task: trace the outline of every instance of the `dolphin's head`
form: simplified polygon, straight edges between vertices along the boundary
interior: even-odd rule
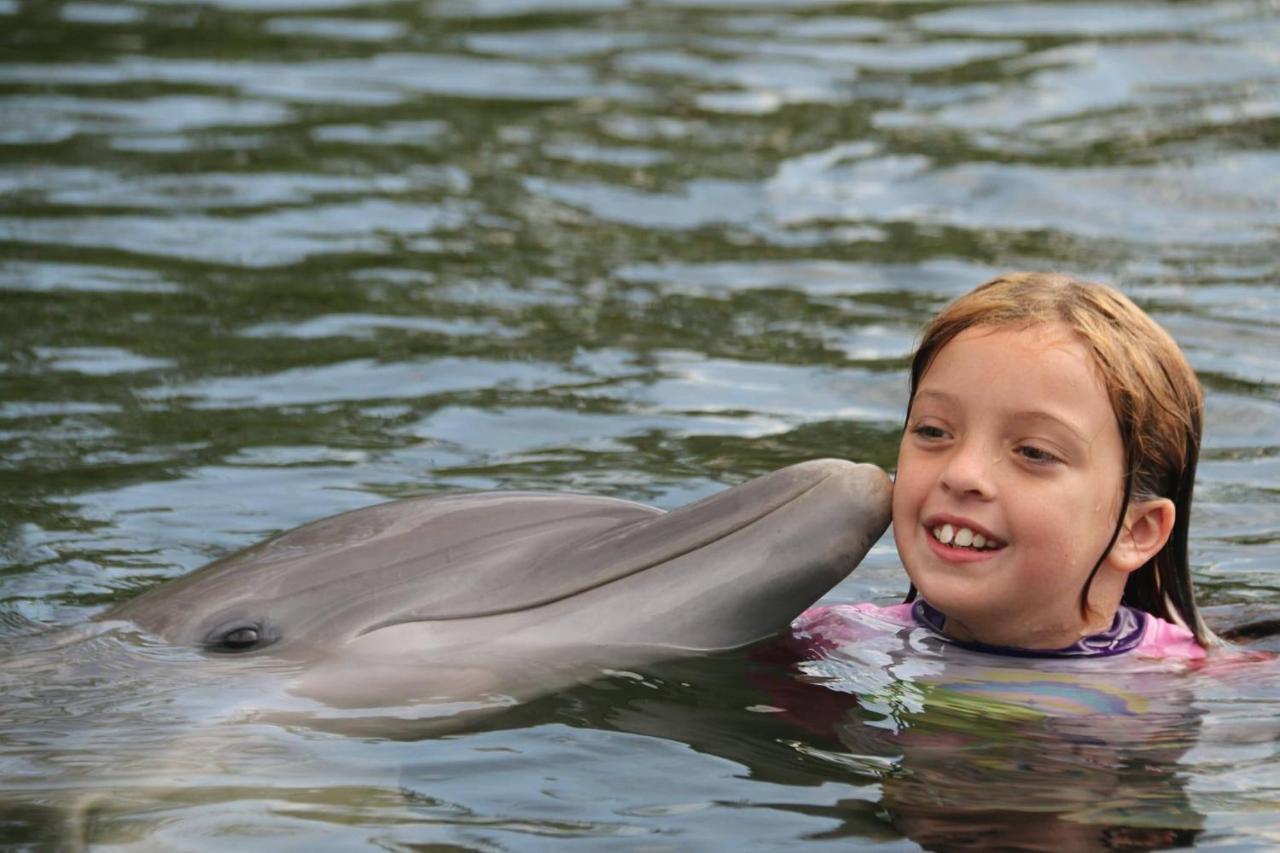
[[[128,620],[172,643],[191,646],[212,657],[269,656],[301,663],[297,692],[348,705],[373,692],[390,695],[407,682],[419,696],[505,691],[511,678],[551,688],[558,672],[593,666],[633,665],[689,652],[737,647],[774,634],[851,571],[883,532],[889,520],[890,482],[877,467],[826,458],[790,466],[668,513],[623,500],[544,493],[487,493],[406,500],[358,510],[298,528],[155,589],[106,613],[105,618]]]
[[[508,492],[411,499],[368,507],[304,525],[228,556],[107,611],[102,619],[130,621],[172,644],[193,648],[214,656],[318,657],[414,613],[456,621],[484,611],[527,606],[543,594],[555,577],[530,578],[530,564],[567,543],[659,512],[630,502],[566,495]]]

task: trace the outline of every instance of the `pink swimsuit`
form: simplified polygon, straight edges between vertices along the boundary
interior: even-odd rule
[[[1144,658],[1190,660],[1205,658],[1206,653],[1187,629],[1145,612],[1121,605],[1110,629],[1099,634],[1086,637],[1063,649],[1036,650],[949,641],[974,650],[1020,657],[1072,658],[1110,656],[1130,653]],[[943,615],[921,599],[913,603],[883,606],[866,603],[815,606],[803,612],[791,625],[794,633],[831,646],[865,639],[868,629],[866,618],[903,627],[924,627],[941,636]]]

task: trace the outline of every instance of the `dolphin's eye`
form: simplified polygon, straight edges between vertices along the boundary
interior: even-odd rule
[[[204,643],[207,651],[223,653],[236,653],[254,650],[270,644],[274,638],[270,637],[261,625],[241,623],[213,632]]]
[[[223,646],[235,649],[256,646],[260,642],[261,636],[260,631],[255,627],[244,627],[232,631],[223,636],[221,641]]]

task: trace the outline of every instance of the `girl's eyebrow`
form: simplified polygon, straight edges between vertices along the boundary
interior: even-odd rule
[[[919,389],[915,396],[918,399],[924,397],[929,397],[936,398],[942,402],[953,403],[958,401],[958,396],[950,393],[939,390],[927,389]]]
[[[1079,428],[1063,418],[1041,410],[1027,410],[1012,413],[1015,418],[1030,420],[1046,421],[1052,426],[1056,426],[1066,430],[1076,440],[1087,446],[1090,442]]]
[[[1072,437],[1086,445],[1091,443],[1082,430],[1068,419],[1047,411],[1039,409],[1016,410],[1010,413],[1011,417],[1026,420],[1044,421],[1051,425],[1065,429]],[[916,398],[931,398],[934,402],[945,405],[958,405],[960,401],[960,395],[941,390],[929,389],[921,389],[916,393]]]

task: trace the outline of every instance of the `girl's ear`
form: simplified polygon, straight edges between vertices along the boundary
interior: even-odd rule
[[[1126,519],[1109,557],[1110,561],[1115,568],[1124,572],[1131,572],[1141,567],[1164,546],[1170,535],[1175,522],[1176,510],[1172,501],[1165,497],[1149,500],[1131,502],[1126,513]]]

